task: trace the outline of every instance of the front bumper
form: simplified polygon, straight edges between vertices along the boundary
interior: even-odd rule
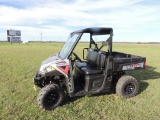
[[[39,87],[43,87],[44,78],[44,74],[43,74],[38,71],[37,71],[33,79],[34,84]]]

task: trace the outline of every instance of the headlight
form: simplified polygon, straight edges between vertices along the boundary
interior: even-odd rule
[[[44,69],[48,72],[55,70],[55,68],[51,66],[47,67]]]

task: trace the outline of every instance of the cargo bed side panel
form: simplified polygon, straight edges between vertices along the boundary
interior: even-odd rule
[[[144,57],[135,56],[132,58],[114,58],[113,67],[113,71],[119,71],[134,70],[146,68],[145,67],[146,58]]]

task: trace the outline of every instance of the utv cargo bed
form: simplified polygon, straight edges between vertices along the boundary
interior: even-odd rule
[[[112,52],[113,58],[113,70],[116,71],[120,71],[124,70],[122,71],[128,70],[141,69],[145,68],[146,64],[146,58],[144,57],[134,55],[130,54],[123,53],[119,52]]]

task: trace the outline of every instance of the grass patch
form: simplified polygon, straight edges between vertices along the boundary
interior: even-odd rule
[[[160,89],[160,50],[160,44],[119,44],[117,43],[113,45],[113,50],[121,52],[129,53],[142,56],[146,56],[147,60],[147,66],[145,70],[127,72],[127,74],[131,75],[137,79],[140,83],[140,92],[136,97],[128,99],[123,99],[115,94],[110,94],[87,97],[89,96],[73,98],[66,97],[63,105],[50,112],[41,110],[37,103],[37,99],[38,91],[34,91],[32,79],[34,75],[38,69],[42,61],[52,54],[60,51],[63,45],[62,43],[32,43],[28,45],[20,44],[16,44],[0,43],[0,89],[0,119],[10,119],[14,120],[20,119],[27,120],[31,120],[58,119],[63,119],[67,120],[76,119],[84,119],[88,120],[91,119],[95,120],[100,119],[115,119],[117,120],[122,119],[126,120],[131,119],[139,120],[148,119],[160,119],[160,101],[159,103],[160,97],[159,93]],[[87,47],[86,43],[79,43],[76,49],[79,55],[82,59],[83,47]]]

